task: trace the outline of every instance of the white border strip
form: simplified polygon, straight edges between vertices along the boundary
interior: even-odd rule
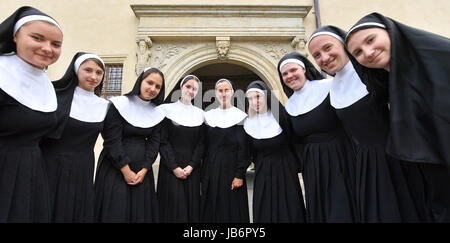
[[[14,26],[13,36],[15,36],[16,32],[25,24],[29,22],[39,20],[48,22],[58,27],[61,31],[62,33],[62,29],[61,27],[56,21],[51,18],[47,16],[41,15],[30,15],[22,18],[17,21]]]

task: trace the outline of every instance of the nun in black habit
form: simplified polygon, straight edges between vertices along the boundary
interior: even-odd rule
[[[179,81],[160,107],[164,112],[166,117],[161,128],[160,163],[158,175],[157,192],[159,202],[160,218],[160,222],[171,223],[198,223],[200,219],[200,175],[201,161],[204,150],[204,127],[203,123],[204,119],[204,111],[192,104],[201,84],[199,79],[193,75],[188,75]]]
[[[354,165],[355,159],[352,146],[334,109],[330,104],[329,92],[332,84],[332,79],[325,79],[307,58],[295,52],[286,55],[279,61],[278,66],[279,75],[284,91],[289,98],[285,106],[295,138],[295,143],[303,144],[302,158],[303,162],[302,175],[304,180],[306,205],[307,222],[320,223],[348,223],[357,222],[358,217],[354,192],[355,188]]]
[[[232,83],[226,79],[221,79],[216,82],[215,89],[216,97],[219,102],[220,106],[205,112],[206,131],[205,140],[205,154],[201,178],[201,221],[205,223],[249,223],[249,210],[246,180],[246,170],[250,164],[249,158],[248,141],[244,130],[242,124],[247,115],[241,110],[235,107],[231,103],[231,98],[234,92]]]
[[[308,42],[309,50],[317,63],[323,70],[329,73],[333,73],[334,78],[330,93],[330,101],[356,148],[357,160],[355,173],[357,178],[356,189],[357,200],[361,218],[361,222],[414,222],[427,221],[427,214],[420,217],[418,212],[425,210],[425,204],[414,201],[412,196],[400,162],[386,154],[385,147],[389,130],[389,113],[387,101],[387,94],[383,87],[387,77],[384,70],[370,70],[357,62],[345,49],[344,42],[346,32],[334,26],[325,26],[314,31]]]
[[[53,87],[46,73],[46,68],[58,60],[60,54],[63,35],[61,28],[55,20],[35,8],[29,7],[21,7],[0,24],[0,222],[50,222],[50,200],[48,183],[44,168],[44,162],[39,144],[40,140],[50,132],[56,121],[57,98]],[[42,59],[42,54],[48,55]],[[39,42],[35,37],[39,36]],[[48,43],[52,43],[48,49]]]
[[[405,173],[407,174],[416,198],[428,204],[434,222],[450,222],[450,168],[450,152],[449,148],[450,140],[450,86],[448,79],[450,48],[450,39],[405,25],[378,13],[373,13],[364,17],[353,26],[348,33],[345,40],[349,51],[359,63],[371,69],[385,70],[389,73],[385,90],[389,95],[389,124],[390,128],[386,148],[387,153],[404,162]]]
[[[258,223],[304,223],[306,220],[305,213],[305,207],[298,174],[300,162],[295,153],[289,137],[292,133],[290,132],[285,109],[264,82],[258,80],[251,82],[247,88],[246,95],[248,103],[248,116],[244,122],[244,130],[248,134],[250,143],[251,158],[255,165],[255,175],[253,187],[253,222]]]
[[[99,134],[103,129],[103,122],[107,112],[109,102],[97,96],[93,91],[97,88],[101,91],[105,67],[102,59],[94,54],[79,52],[73,58],[64,76],[59,80],[52,82],[55,87],[58,103],[57,113],[58,123],[51,134],[41,144],[46,164],[46,169],[49,181],[50,193],[52,200],[52,222],[61,223],[85,223],[94,222],[94,171],[95,165],[94,146]]]
[[[122,96],[114,97],[110,99],[112,103],[106,116],[102,135],[104,139],[103,149],[99,158],[95,182],[95,191],[96,195],[95,206],[95,221],[100,222],[116,222],[155,223],[159,222],[158,202],[156,195],[152,166],[159,152],[161,122],[164,118],[164,114],[158,106],[163,102],[164,94],[164,75],[158,68],[146,68],[137,79],[132,91]]]

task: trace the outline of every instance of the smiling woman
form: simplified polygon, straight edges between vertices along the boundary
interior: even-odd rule
[[[246,180],[246,169],[250,165],[248,149],[248,144],[242,124],[243,120],[247,115],[241,110],[235,107],[230,103],[231,97],[234,92],[234,88],[230,80],[226,79],[219,79],[216,83],[215,87],[216,97],[219,101],[220,107],[205,112],[205,157],[203,161],[201,211],[201,222],[226,223],[249,223],[249,219],[248,198]]]
[[[78,78],[79,82],[78,86],[87,91],[92,92],[99,86],[100,82],[102,82],[104,76],[104,72],[105,68],[103,62],[98,59],[92,58],[84,61],[81,65],[78,70]]]
[[[51,23],[43,21],[33,21],[25,24],[19,29],[14,37],[14,42],[16,43],[18,56],[31,65],[39,69],[43,69],[57,61],[60,56],[63,36],[61,31],[58,27]]]
[[[102,130],[109,103],[95,94],[94,89],[103,84],[103,72],[104,66],[101,58],[93,54],[79,52],[73,58],[64,76],[59,80],[53,82],[58,99],[58,105],[57,112],[58,122],[52,133],[42,141],[41,146],[44,154],[52,199],[52,222],[67,223],[93,222],[94,208],[94,188],[93,184],[94,168],[94,146],[99,134]]]
[[[290,142],[292,133],[287,118],[286,111],[279,101],[265,83],[257,79],[248,85],[246,95],[248,102],[248,116],[244,123],[244,129],[247,135],[249,141],[252,158],[256,169],[254,181],[253,208],[253,222],[258,223],[298,223],[305,222],[305,208],[300,185],[298,178],[298,173],[300,165],[299,159],[296,155],[293,146]]]
[[[355,190],[356,202],[359,218],[357,222],[416,222],[420,219],[417,214],[418,208],[422,206],[415,203],[411,196],[410,188],[406,184],[402,166],[398,161],[386,155],[385,148],[387,139],[388,123],[388,115],[389,111],[384,92],[381,92],[378,86],[368,85],[374,78],[370,72],[349,55],[343,44],[346,32],[335,26],[323,26],[315,31],[309,39],[309,49],[315,58],[316,63],[325,71],[334,75],[330,92],[330,101],[349,138],[351,138],[356,156],[355,171],[356,185]],[[381,68],[379,72],[386,73]],[[379,79],[379,83],[385,80]]]
[[[343,127],[330,103],[330,97],[331,79],[324,79],[320,73],[306,57],[298,53],[293,52],[284,56],[278,63],[278,73],[285,92],[289,98],[285,106],[292,129],[293,142],[298,143],[303,150],[295,152],[302,158],[302,173],[305,187],[306,213],[306,222],[322,223],[335,222],[357,222],[357,213],[355,205],[355,197],[354,193],[355,179],[353,175],[354,157],[352,146],[345,133]],[[302,85],[292,85],[296,83],[302,83]]]
[[[389,93],[389,132],[385,150],[391,156],[402,161],[405,167],[409,167],[407,173],[411,182],[412,195],[427,206],[422,214],[427,216],[427,222],[450,222],[450,191],[448,185],[450,181],[449,169],[450,165],[450,151],[447,146],[450,142],[450,99],[450,87],[448,79],[450,48],[450,39],[446,37],[412,27],[375,12],[361,18],[349,31],[345,39],[350,52],[357,60],[361,64],[373,71],[382,68],[387,71],[387,76],[384,80],[388,84],[384,88],[384,92]],[[411,173],[418,169],[420,173]]]
[[[46,67],[56,62],[60,56],[62,40],[62,32],[55,20],[35,8],[29,7],[21,7],[0,24],[0,179],[0,222],[50,222],[50,202],[48,182],[44,170],[42,153],[39,144],[40,140],[51,131],[56,122],[57,101],[54,89],[45,71]]]
[[[156,97],[159,93],[162,87],[163,83],[163,78],[160,74],[155,72],[156,73],[151,73],[149,74],[143,79],[141,84],[139,97],[143,100],[149,101],[150,100]]]
[[[197,94],[200,83],[200,79],[193,75],[187,75],[176,84],[175,87],[167,97],[161,107],[164,111],[166,116],[161,129],[161,140],[160,151],[161,157],[158,175],[157,189],[159,202],[160,222],[165,223],[196,223],[200,222],[200,183],[201,161],[204,150],[204,113],[202,109],[195,106],[193,100]]]
[[[369,68],[373,68],[384,69],[389,71],[389,66],[391,51],[391,44],[390,39],[388,33],[385,29],[379,28],[370,28],[368,29],[364,29],[353,34],[347,45],[350,53],[356,58],[358,62],[365,66]]]
[[[119,222],[123,223],[136,222],[154,223],[159,221],[158,203],[155,189],[152,166],[159,152],[161,123],[165,116],[162,110],[157,106],[162,103],[164,96],[164,75],[158,68],[147,68],[139,76],[131,92],[121,96],[110,98],[112,104],[105,119],[105,125],[102,133],[104,140],[103,149],[99,158],[95,186],[96,197],[95,208],[95,222]]]

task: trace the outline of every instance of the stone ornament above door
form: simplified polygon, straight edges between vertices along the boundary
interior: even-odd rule
[[[142,65],[146,65],[160,68],[165,75],[166,82],[166,90],[170,90],[181,77],[205,65],[224,62],[240,65],[253,71],[274,90],[283,91],[276,68],[279,60],[285,54],[295,51],[305,54],[305,29],[303,25],[303,20],[313,6],[273,6],[227,5],[144,5],[136,4],[130,6],[139,20],[136,39],[136,74],[140,70]],[[279,99],[283,103],[288,99],[282,91]]]

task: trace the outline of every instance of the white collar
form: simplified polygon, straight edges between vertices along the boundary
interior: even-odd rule
[[[97,96],[94,92],[90,92],[83,89],[77,86],[74,91],[74,95],[72,100],[70,112],[70,117],[85,122],[102,122],[106,116],[107,111],[110,103],[104,99]]]
[[[54,112],[57,108],[57,100],[55,91],[53,86],[47,75],[46,71],[41,69],[36,68],[25,62],[16,55],[2,55],[0,58],[0,89],[1,89],[10,96],[23,105],[33,110],[44,112]]]
[[[174,122],[180,125],[188,127],[194,127],[199,126],[203,123],[204,119],[204,111],[201,109],[191,104],[187,105],[183,104],[179,99],[178,101],[171,103],[167,104],[163,104],[159,106],[165,112],[165,116]]]
[[[274,117],[271,111],[269,111],[263,114],[256,114],[253,118],[247,117],[244,122],[244,131],[251,136],[256,139],[265,139],[274,137],[278,135],[283,131],[279,124]]]
[[[156,106],[150,101],[145,101],[140,98],[136,95],[130,97],[126,96],[122,96],[112,97],[110,100],[114,105],[121,115],[127,122],[136,127],[145,128],[153,127],[159,123],[164,119],[164,112],[160,108]]]
[[[207,124],[211,127],[228,128],[242,122],[245,118],[247,114],[241,110],[233,106],[233,107],[227,109],[223,109],[219,107],[214,109],[212,109],[204,113],[205,120]]]
[[[330,102],[333,107],[337,109],[348,107],[368,94],[367,88],[362,82],[354,68],[350,60],[344,67],[344,68],[337,72],[333,80],[330,92]]]
[[[297,116],[301,114],[304,114],[312,110],[318,106],[324,101],[328,94],[330,90],[332,82],[332,78],[328,79],[324,79],[320,80],[312,81],[307,80],[305,84],[301,90],[294,92],[288,100],[285,106],[287,113],[292,116]]]

